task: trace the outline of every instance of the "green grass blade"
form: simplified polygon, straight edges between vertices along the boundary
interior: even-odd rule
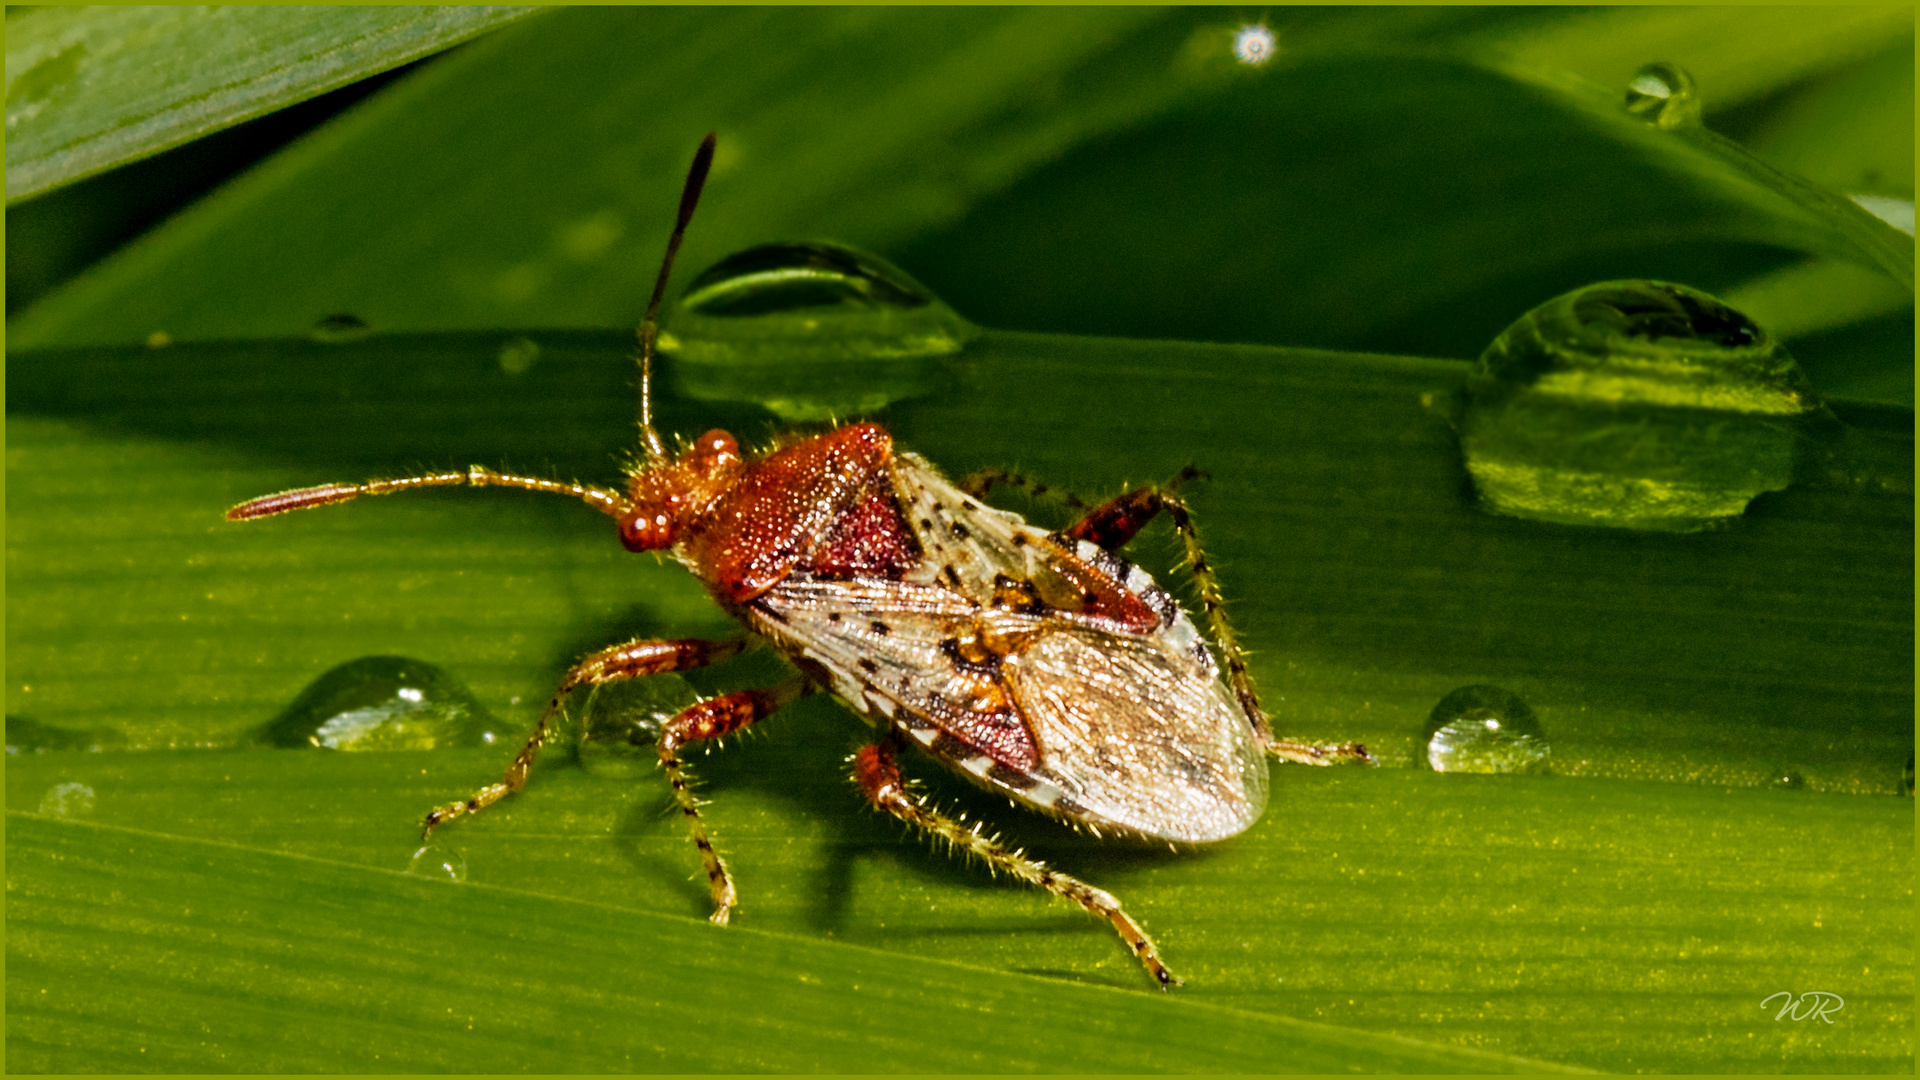
[[[7,19],[6,187],[8,204],[158,152],[450,47],[526,14],[532,9],[507,7],[189,7],[46,7]]]

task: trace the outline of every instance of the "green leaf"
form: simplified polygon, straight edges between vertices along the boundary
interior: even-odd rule
[[[504,7],[390,7],[178,8],[172,7],[44,7],[7,20],[6,193],[10,204],[93,174],[128,163],[452,46],[528,13],[532,9]]]
[[[1912,1059],[1912,812],[1900,776],[1912,743],[1912,411],[1839,402],[1836,442],[1725,528],[1688,537],[1579,529],[1491,517],[1474,506],[1449,414],[1468,357],[1542,299],[1601,278],[1662,276],[1725,292],[1850,244],[1847,223],[1678,136],[1623,120],[1616,94],[1537,70],[1567,67],[1617,88],[1622,76],[1503,46],[1537,32],[1573,51],[1603,24],[1607,62],[1677,59],[1752,132],[1814,74],[1841,80],[1912,14],[1666,9],[1309,9],[1279,14],[1280,57],[1256,71],[1229,59],[1238,14],[1193,10],[557,10],[429,63],[79,277],[10,325],[8,418],[9,1066],[15,1070],[1324,1069],[1902,1070]],[[1187,492],[1267,703],[1290,735],[1368,741],[1388,768],[1277,771],[1275,805],[1251,832],[1207,851],[1159,852],[1079,837],[909,760],[929,796],[1122,897],[1189,984],[1162,998],[1104,925],[924,846],[862,806],[843,764],[865,735],[842,707],[815,697],[692,765],[744,894],[734,927],[711,929],[697,861],[649,761],[547,750],[522,796],[438,834],[426,864],[464,859],[466,886],[406,878],[422,812],[498,777],[513,740],[579,654],[634,635],[729,636],[736,628],[681,568],[623,552],[603,517],[561,499],[443,490],[235,526],[219,514],[238,500],[301,484],[479,464],[612,483],[635,442],[631,341],[688,152],[713,127],[723,151],[676,280],[746,245],[816,235],[876,248],[989,330],[956,357],[886,384],[888,430],[951,474],[1003,466],[1094,497],[1200,465],[1213,477]],[[372,655],[432,661],[506,727],[493,747],[396,754],[239,749],[330,667]],[[1538,714],[1553,776],[1459,776],[1419,770],[1430,711],[1456,688],[1482,683],[1513,690]],[[656,401],[669,432],[726,428],[764,446],[777,387],[690,375],[669,357]],[[1911,402],[1911,332],[1806,361],[1816,386]],[[1899,298],[1865,321],[1846,287],[1793,296],[1810,342],[1911,315]],[[1413,356],[1009,333],[1013,325],[1278,344],[1343,343]],[[762,651],[688,678],[703,694],[775,680],[783,666]],[[1836,1024],[1775,1019],[1779,991],[1840,994]],[[1157,526],[1129,551],[1172,585],[1178,546]],[[1719,57],[1720,71],[1668,43],[1692,36]]]

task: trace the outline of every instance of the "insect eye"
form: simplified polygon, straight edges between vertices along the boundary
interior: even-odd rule
[[[628,550],[636,552],[665,549],[672,546],[676,538],[673,516],[667,513],[655,511],[651,513],[643,512],[621,520],[619,526],[621,541]]]

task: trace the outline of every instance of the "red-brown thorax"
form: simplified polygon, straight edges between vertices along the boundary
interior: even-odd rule
[[[621,539],[631,551],[671,549],[722,599],[743,604],[772,588],[798,567],[833,576],[897,576],[911,568],[919,557],[918,547],[900,514],[891,481],[891,436],[876,424],[858,422],[788,446],[753,461],[744,459],[730,434],[711,430],[676,460],[635,474],[629,487],[633,511],[620,521]]]

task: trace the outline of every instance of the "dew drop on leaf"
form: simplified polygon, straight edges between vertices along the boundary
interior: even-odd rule
[[[461,883],[467,880],[468,873],[466,861],[459,853],[434,844],[427,844],[413,853],[407,871],[410,875],[431,880]]]
[[[1430,713],[1423,736],[1426,763],[1435,771],[1485,773],[1545,773],[1551,749],[1532,709],[1515,693],[1497,686],[1480,684],[1461,687],[1446,695]]]
[[[1661,129],[1670,129],[1699,124],[1701,120],[1701,105],[1692,77],[1682,68],[1671,63],[1657,62],[1642,67],[1628,83],[1625,93],[1625,105],[1628,112]]]
[[[726,258],[696,278],[666,320],[658,343],[662,353],[672,357],[680,390],[703,401],[753,401],[791,422],[815,421],[874,411],[894,401],[931,391],[941,358],[958,354],[979,331],[906,273],[870,253],[824,243],[762,245]]]
[[[359,658],[329,670],[307,686],[287,709],[260,731],[258,742],[280,747],[317,747],[347,751],[417,750],[485,745],[494,741],[493,721],[471,693],[447,672],[424,661],[395,655]]]
[[[1584,287],[1551,300],[1519,319],[1494,341],[1471,371],[1459,430],[1464,456],[1483,508],[1502,514],[1558,523],[1673,532],[1696,532],[1742,514],[1755,495],[1788,487],[1816,422],[1839,426],[1789,353],[1743,314],[1690,287],[1654,281],[1614,281]]]
[[[39,804],[37,812],[44,817],[71,819],[89,816],[93,813],[97,803],[97,795],[91,787],[77,782],[64,782],[54,786],[43,797]]]

